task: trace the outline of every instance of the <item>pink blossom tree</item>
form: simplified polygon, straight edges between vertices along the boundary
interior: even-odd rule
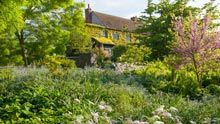
[[[175,27],[176,43],[174,46],[174,52],[180,57],[180,61],[177,65],[178,68],[181,65],[192,65],[194,73],[195,73],[198,83],[202,86],[202,79],[201,79],[204,74],[212,69],[217,68],[215,67],[213,68],[211,63],[218,63],[220,60],[220,33],[218,32],[210,31],[209,28],[209,24],[210,20],[207,16],[201,21],[200,19],[200,21],[196,19],[190,19],[189,23],[184,23],[183,19],[181,18],[177,19],[175,23]]]

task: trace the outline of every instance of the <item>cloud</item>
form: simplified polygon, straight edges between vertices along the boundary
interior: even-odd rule
[[[142,15],[141,12],[143,12],[147,7],[147,0],[75,0],[78,1],[85,1],[86,4],[90,4],[91,8],[95,11],[101,12],[117,16],[126,17],[124,18],[129,18],[134,16],[138,16]],[[205,3],[211,0],[194,0],[194,2],[190,2],[190,5],[197,6],[197,7],[201,6]],[[159,0],[153,0],[153,2],[158,3]],[[215,0],[218,1],[220,0]]]
[[[95,11],[97,11],[109,14],[123,17],[128,18],[129,18],[133,16],[137,16],[141,14],[141,12],[143,12],[146,7],[147,3],[146,0],[83,0],[87,3],[85,4],[90,4],[91,8]],[[76,0],[79,1],[81,0]]]

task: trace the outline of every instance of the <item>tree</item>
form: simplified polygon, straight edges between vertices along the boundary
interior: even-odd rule
[[[198,19],[194,19],[191,17],[188,22],[189,23],[184,23],[183,18],[179,18],[176,22],[175,24],[176,38],[176,43],[174,49],[175,53],[180,57],[178,64],[178,66],[183,65],[190,65],[193,67],[193,71],[195,74],[200,85],[201,87],[202,85],[202,81],[201,79],[205,72],[210,71],[217,68],[211,63],[219,63],[220,61],[220,38],[219,40],[220,33],[211,31],[208,29],[210,20],[208,17],[205,17],[201,23]]]
[[[198,16],[200,15],[202,11],[206,13],[205,14],[209,12],[214,14],[215,15],[217,15],[213,13],[217,13],[216,8],[217,7],[213,5],[213,2],[210,2],[205,5],[202,9],[194,7],[188,6],[188,4],[190,0],[176,0],[172,3],[171,0],[162,0],[157,4],[153,3],[152,0],[148,0],[147,10],[146,8],[143,14],[144,14],[140,19],[142,25],[141,25],[137,31],[137,32],[143,34],[139,38],[145,45],[151,48],[152,48],[152,52],[151,57],[153,59],[162,59],[172,53],[172,47],[175,38],[173,34],[173,21],[175,18],[180,16],[185,17],[189,17],[191,12],[193,16]]]
[[[18,47],[19,45],[15,40],[14,33],[18,28],[19,30],[23,27],[22,22],[23,22],[21,18],[22,14],[19,10],[19,8],[17,5],[19,1],[12,1],[2,0],[0,4],[0,61],[0,65],[15,64],[19,64],[17,65],[23,64],[22,57],[21,55],[17,54],[19,51]]]
[[[1,15],[5,15],[5,13],[9,13],[8,17],[13,17],[13,14],[16,16],[13,19],[9,18],[2,18],[6,20],[2,27],[5,29],[1,29],[1,33],[5,34],[7,31],[7,27],[10,27],[11,36],[5,38],[10,39],[14,38],[15,40],[19,41],[20,51],[21,55],[26,66],[31,62],[36,60],[43,59],[46,55],[57,54],[64,55],[66,50],[67,46],[71,46],[70,44],[74,41],[75,44],[79,44],[77,47],[73,46],[77,51],[84,51],[89,46],[89,42],[88,38],[83,39],[78,37],[88,37],[85,32],[85,30],[82,11],[83,7],[83,3],[75,3],[71,0],[28,0],[24,1],[14,0],[9,1],[3,0],[4,6],[1,6],[0,10],[2,11]],[[10,11],[11,8],[15,9],[16,13],[12,13]],[[16,20],[12,24],[9,22],[12,20]],[[0,22],[2,20],[0,17]]]

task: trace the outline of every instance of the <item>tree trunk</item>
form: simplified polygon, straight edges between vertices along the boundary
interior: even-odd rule
[[[194,71],[196,75],[196,77],[200,87],[202,87],[202,84],[201,79],[199,73],[197,62],[194,54],[192,56],[193,64],[195,71]]]
[[[22,29],[21,31],[16,33],[17,38],[18,38],[21,50],[22,59],[23,59],[25,67],[26,65],[27,67],[28,63],[26,52],[25,45],[24,39],[25,41],[24,37],[24,33]]]

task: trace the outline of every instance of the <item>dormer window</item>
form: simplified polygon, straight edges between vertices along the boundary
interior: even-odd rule
[[[104,30],[103,29],[101,36],[102,34],[102,37],[108,38],[108,31]]]
[[[113,40],[119,40],[119,34],[115,32],[111,35],[113,35],[112,38],[113,36]]]

